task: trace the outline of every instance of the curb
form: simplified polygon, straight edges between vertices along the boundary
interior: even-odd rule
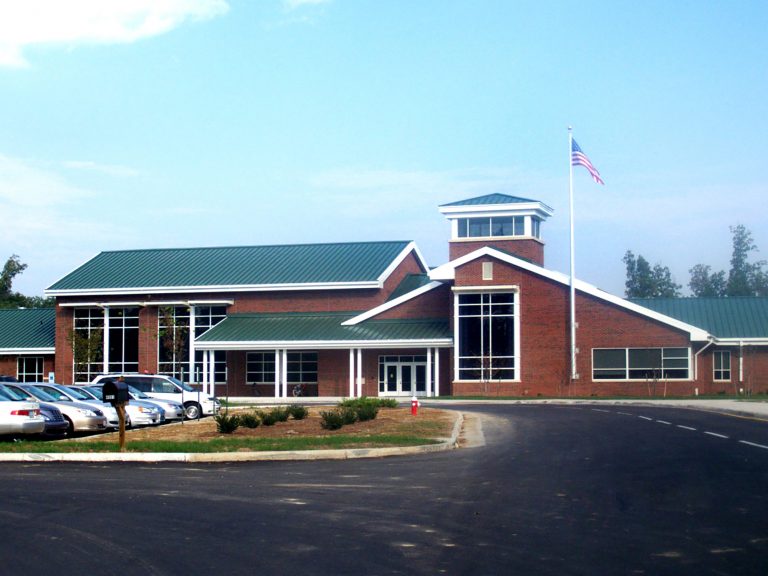
[[[51,462],[76,462],[93,463],[116,462],[133,462],[152,463],[161,462],[206,463],[275,461],[345,460],[349,459],[376,458],[422,454],[451,450],[458,447],[458,440],[463,424],[463,413],[453,410],[445,410],[455,415],[455,420],[451,436],[436,444],[406,447],[393,447],[362,449],[339,449],[287,451],[240,452],[195,453],[15,453],[0,453],[0,462],[46,463]]]

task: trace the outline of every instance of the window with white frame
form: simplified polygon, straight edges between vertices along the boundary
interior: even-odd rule
[[[190,306],[179,305],[158,308],[158,373],[172,376],[187,382],[196,382],[200,381],[204,363],[203,359],[204,351],[195,350],[195,360],[192,368],[193,372],[190,376],[190,329],[194,323],[194,338],[199,337],[226,317],[226,306]],[[213,383],[226,383],[226,351],[215,351],[213,355]]]
[[[139,307],[108,308],[108,325],[109,335],[107,356],[109,372],[134,372],[138,371],[139,354],[138,350],[139,340]]]
[[[458,238],[499,237],[525,236],[525,218],[522,216],[495,216],[488,217],[462,218],[458,220]]]
[[[85,308],[75,308],[73,312],[73,330],[71,334],[71,341],[73,349],[73,373],[75,382],[90,382],[97,375],[103,372],[104,338],[104,332],[105,316],[103,308],[95,307],[87,307]]]
[[[593,349],[593,380],[646,380],[673,379],[682,380],[690,378],[690,348],[614,348],[612,349]]]
[[[300,351],[288,351],[286,361],[286,381],[291,384],[318,384],[318,352]],[[275,350],[267,350],[248,352],[246,356],[246,384],[275,384]]]
[[[714,374],[714,381],[731,381],[731,352],[726,350],[717,350],[713,352]]]
[[[258,351],[248,352],[246,356],[246,383],[251,385],[256,384],[275,384],[275,350],[268,351]]]
[[[19,356],[17,360],[17,379],[21,382],[40,382],[44,381],[44,358],[41,356]]]
[[[518,325],[516,317],[516,292],[489,292],[487,293],[459,293],[456,298],[458,326],[458,379],[472,381],[517,380],[517,367],[516,346],[518,338]]]

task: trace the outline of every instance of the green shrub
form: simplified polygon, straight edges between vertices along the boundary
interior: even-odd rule
[[[253,413],[247,413],[240,415],[239,420],[240,425],[244,427],[252,429],[257,428],[261,424],[261,420],[257,414]]]
[[[398,401],[394,398],[378,398],[377,400],[379,408],[398,408]]]
[[[275,414],[271,411],[268,412],[260,411],[257,414],[260,420],[262,425],[267,426],[273,426],[277,421]]]
[[[328,430],[336,430],[341,428],[345,423],[340,408],[327,411],[320,411],[321,421],[321,427]]]
[[[277,422],[283,422],[287,421],[290,415],[288,408],[284,407],[275,407],[270,411],[274,416]]]
[[[365,402],[357,405],[354,409],[356,415],[358,420],[362,422],[371,420],[375,419],[379,411],[379,407],[377,402]]]
[[[306,418],[309,414],[309,410],[305,407],[301,405],[290,405],[287,409],[290,416],[296,420],[302,420]]]
[[[231,434],[240,426],[240,418],[237,414],[230,415],[226,412],[214,415],[214,417],[217,427],[217,432],[225,434]]]
[[[337,408],[341,416],[344,425],[354,424],[358,419],[357,412],[355,408],[349,407],[344,406],[344,407]]]

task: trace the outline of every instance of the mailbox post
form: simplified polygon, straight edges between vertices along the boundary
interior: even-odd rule
[[[103,387],[103,401],[108,402],[114,406],[117,412],[119,421],[119,445],[121,453],[125,451],[125,406],[129,401],[129,393],[128,386],[121,378],[117,380],[106,380]]]

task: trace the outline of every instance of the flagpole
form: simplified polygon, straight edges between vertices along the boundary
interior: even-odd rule
[[[572,156],[573,146],[572,127],[568,126],[569,144],[568,152],[569,166],[569,209],[570,231],[570,328],[571,384],[578,378],[576,363],[576,332],[575,309],[575,254],[574,231],[574,206],[573,183],[573,165]],[[569,389],[569,394],[571,393],[572,385]]]

